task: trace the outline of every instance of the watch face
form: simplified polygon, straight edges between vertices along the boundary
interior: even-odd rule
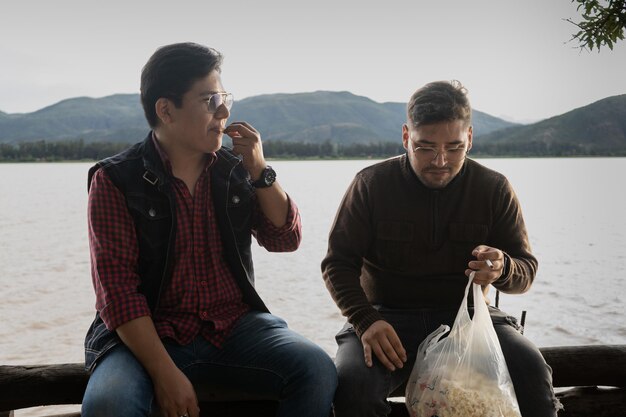
[[[270,186],[275,182],[276,178],[276,173],[271,167],[267,167],[264,173],[264,180],[267,186]]]
[[[271,166],[267,166],[263,171],[260,178],[252,184],[254,187],[261,188],[270,187],[275,182],[276,178],[276,173]]]

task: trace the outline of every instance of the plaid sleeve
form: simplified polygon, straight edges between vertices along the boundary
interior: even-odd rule
[[[136,272],[138,261],[138,245],[133,221],[125,203],[124,197],[101,169],[94,174],[90,188],[88,202],[88,226],[91,261],[92,280],[96,297],[96,307],[108,329],[112,330],[129,321],[142,316],[151,315],[146,298],[137,291],[141,280]]]
[[[255,217],[257,226],[253,229],[253,233],[259,244],[271,252],[288,252],[295,251],[300,245],[302,234],[301,220],[298,208],[293,200],[288,196],[288,205],[289,205],[286,222],[283,226],[277,227],[261,212],[258,202],[255,206]]]

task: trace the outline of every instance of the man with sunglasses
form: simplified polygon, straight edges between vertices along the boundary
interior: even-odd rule
[[[472,146],[471,108],[464,88],[458,81],[429,83],[415,92],[409,101],[407,123],[402,126],[402,141],[407,153],[366,168],[357,174],[345,194],[330,233],[328,251],[322,263],[323,276],[330,293],[348,322],[336,336],[338,347],[336,359],[339,381],[334,404],[335,417],[385,416],[391,411],[386,398],[406,383],[415,362],[417,348],[423,339],[442,324],[452,326],[469,277],[482,286],[486,295],[490,285],[505,293],[523,293],[529,289],[535,277],[538,262],[532,254],[519,203],[511,186],[504,176],[466,157]],[[550,369],[535,346],[521,335],[516,319],[491,306],[490,313],[506,359],[523,417],[555,417],[558,403],[554,396]]]
[[[93,284],[96,292],[96,317],[86,336],[86,367],[92,372],[83,401],[82,415],[120,417],[149,416],[158,407],[164,417],[199,417],[199,408],[194,386],[216,387],[216,391],[278,400],[278,416],[328,416],[336,384],[336,371],[331,359],[321,348],[287,328],[283,320],[270,314],[254,287],[254,273],[251,255],[251,237],[271,252],[295,251],[302,237],[299,210],[276,181],[276,173],[266,164],[259,132],[246,122],[227,123],[234,97],[223,86],[220,78],[222,57],[216,50],[192,43],[166,45],[155,52],[142,70],[141,101],[151,130],[144,141],[115,156],[102,160],[89,171],[89,197],[88,212]],[[233,138],[232,150],[221,146],[224,133]]]

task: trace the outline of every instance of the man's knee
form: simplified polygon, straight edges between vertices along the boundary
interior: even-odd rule
[[[139,392],[143,391],[138,388],[137,384],[132,381],[120,381],[116,384],[88,384],[82,404],[81,416],[86,417],[104,417],[117,415],[124,416],[147,416],[150,412],[152,400]]]
[[[329,355],[322,349],[318,346],[312,343],[306,343],[299,346],[297,356],[300,358],[294,362],[299,369],[298,373],[305,384],[318,387],[322,389],[334,392],[337,385],[337,371],[335,365]]]
[[[82,417],[89,417],[118,415],[127,417],[148,415],[152,406],[154,395],[152,382],[149,376],[127,348],[120,345],[104,357],[96,367],[88,383],[82,403]]]
[[[366,396],[369,390],[375,390],[380,383],[379,381],[382,376],[375,368],[368,368],[365,363],[361,364],[356,361],[341,361],[337,363],[337,372],[339,385],[343,391],[350,391],[359,392]]]
[[[372,368],[366,367],[364,358],[360,357],[342,358],[337,361],[338,385],[334,405],[336,416],[369,416],[386,415],[390,409],[387,401],[387,397],[390,386],[390,375],[377,361]]]
[[[551,380],[551,369],[546,363],[538,348],[522,336],[516,338],[512,338],[501,343],[502,348],[509,371],[513,377],[518,377],[546,379]]]

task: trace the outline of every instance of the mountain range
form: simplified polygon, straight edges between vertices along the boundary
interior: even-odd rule
[[[377,103],[368,98],[345,92],[318,91],[310,93],[260,95],[237,101],[232,109],[230,121],[246,120],[262,133],[264,141],[277,140],[296,142],[313,142],[329,140],[338,143],[370,143],[400,140],[401,125],[406,121],[406,105],[402,103]],[[145,120],[138,94],[119,94],[96,99],[84,97],[67,99],[32,113],[20,114],[0,113],[0,143],[15,143],[40,140],[53,141],[82,138],[88,141],[109,141],[134,142],[142,139],[149,128]],[[515,125],[479,111],[474,111],[475,130],[486,133]]]
[[[606,98],[591,104],[551,118],[529,125],[511,127],[495,132],[491,132],[483,136],[476,142],[474,151],[479,153],[483,150],[490,154],[519,155],[517,156],[548,155],[566,156],[573,155],[617,155],[626,156],[626,95],[619,95]]]
[[[393,102],[379,103],[365,97],[346,92],[317,91],[309,93],[259,95],[235,102],[229,121],[246,120],[261,132],[264,141],[304,142],[309,143],[328,141],[345,145],[359,143],[400,142],[401,125],[406,121],[406,104]],[[610,97],[560,115],[529,125],[512,123],[476,110],[473,115],[475,153],[518,155],[580,155],[589,154],[626,155],[626,94]],[[18,144],[22,142],[74,140],[122,142],[131,143],[141,140],[148,130],[138,94],[118,94],[101,98],[78,97],[65,100],[31,113],[17,114],[0,113],[0,143]]]

